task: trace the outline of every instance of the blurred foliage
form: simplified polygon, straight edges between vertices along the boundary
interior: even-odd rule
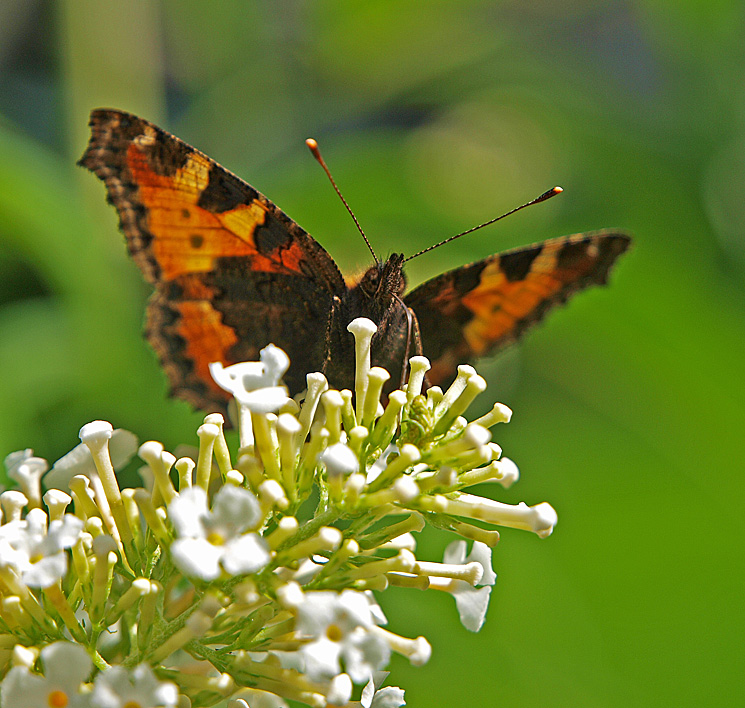
[[[492,385],[484,398],[502,400],[516,410],[512,424],[497,431],[497,439],[522,468],[523,480],[500,499],[555,504],[561,524],[546,542],[508,531],[495,551],[496,587],[486,628],[477,636],[460,629],[450,597],[394,592],[385,608],[398,631],[429,636],[435,653],[425,669],[394,661],[394,681],[406,689],[409,706],[729,706],[743,694],[743,515],[725,505],[743,496],[745,203],[738,193],[745,178],[744,18],[741,0],[529,1],[345,2],[338,0],[260,2],[4,0],[0,14],[0,450],[29,447],[52,461],[76,444],[80,425],[98,417],[170,446],[189,441],[200,418],[183,403],[167,400],[165,378],[140,334],[147,289],[126,253],[100,182],[74,165],[87,140],[87,114],[95,106],[112,106],[139,113],[202,149],[268,195],[319,239],[345,269],[365,267],[369,256],[345,212],[301,142],[316,136],[340,185],[378,251],[412,252],[528,199],[558,182],[566,195],[413,261],[408,271],[413,283],[500,249],[571,232],[614,226],[634,232],[635,248],[613,274],[611,287],[583,294],[507,355],[486,365]],[[420,541],[435,555],[447,540],[434,535]]]

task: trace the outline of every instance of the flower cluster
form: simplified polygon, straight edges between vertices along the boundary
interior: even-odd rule
[[[412,357],[407,386],[381,396],[389,373],[370,364],[370,342],[376,327],[367,320],[356,320],[349,326],[356,339],[356,391],[330,390],[322,374],[309,374],[303,402],[291,399],[281,381],[290,361],[273,345],[261,351],[261,362],[211,367],[215,381],[233,394],[240,447],[232,456],[223,433],[223,416],[210,413],[198,431],[198,453],[178,459],[155,441],[141,444],[143,487],[120,489],[116,471],[137,449],[133,436],[98,420],[80,429],[81,444],[47,471],[47,463],[27,450],[7,456],[6,467],[20,488],[0,493],[0,669],[2,706],[132,708],[228,705],[234,708],[287,706],[287,699],[319,708],[328,705],[384,708],[404,705],[403,690],[382,686],[391,653],[399,653],[416,666],[426,663],[432,650],[424,637],[407,638],[390,631],[375,595],[391,585],[451,593],[464,627],[475,632],[482,626],[495,577],[490,551],[500,538],[495,525],[530,530],[542,538],[551,534],[557,516],[548,503],[507,505],[462,490],[489,481],[508,486],[517,479],[517,468],[491,440],[490,427],[510,419],[511,411],[500,404],[471,424],[461,415],[486,384],[471,366],[462,366],[447,392],[433,386],[423,393],[428,360]],[[442,563],[417,559],[414,535],[427,523],[461,537],[448,546]]]

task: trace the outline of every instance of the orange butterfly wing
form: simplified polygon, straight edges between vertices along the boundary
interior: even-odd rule
[[[406,304],[413,309],[419,322],[423,352],[433,362],[428,377],[432,384],[446,386],[455,375],[457,364],[495,352],[516,340],[527,329],[541,320],[552,307],[565,302],[574,293],[591,285],[606,283],[609,270],[615,261],[630,246],[630,237],[623,233],[602,231],[559,238],[501,253],[445,273],[422,284],[404,298]]]
[[[223,407],[226,397],[209,376],[208,363],[219,360],[225,364],[257,359],[259,350],[271,341],[287,351],[292,365],[285,379],[292,392],[303,390],[305,373],[321,369],[325,345],[318,331],[325,326],[334,296],[341,296],[347,288],[337,267],[326,251],[290,218],[256,190],[191,146],[139,117],[116,110],[99,109],[91,112],[91,140],[79,163],[94,172],[106,185],[108,200],[116,207],[131,256],[156,289],[148,305],[146,333],[170,380],[172,393],[202,409]]]

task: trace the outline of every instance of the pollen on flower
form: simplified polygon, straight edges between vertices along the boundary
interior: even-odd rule
[[[48,694],[47,698],[50,708],[66,708],[69,703],[69,699],[66,693],[60,690],[53,690]]]
[[[207,534],[206,538],[209,543],[215,546],[223,545],[225,541],[224,535],[216,531],[212,531]]]
[[[341,640],[343,636],[343,632],[341,630],[338,626],[334,624],[330,624],[326,630],[326,636],[330,641],[337,642]]]
[[[392,373],[371,365],[371,344],[376,328],[370,320],[356,320],[348,327],[355,339],[355,391],[330,389],[322,373],[308,371],[306,395],[291,399],[282,381],[290,360],[274,345],[261,350],[260,361],[210,367],[217,384],[235,396],[238,445],[232,450],[222,416],[213,412],[184,441],[198,446],[178,457],[155,440],[139,445],[143,486],[121,489],[120,470],[139,448],[135,437],[102,420],[81,427],[81,443],[51,468],[27,449],[7,456],[6,465],[19,488],[0,493],[0,604],[0,646],[13,649],[0,655],[2,705],[33,705],[32,694],[53,708],[123,706],[232,705],[345,705],[362,692],[362,705],[404,706],[403,690],[380,683],[392,652],[422,667],[433,651],[425,637],[404,637],[391,630],[375,596],[390,586],[450,594],[463,626],[475,632],[484,624],[495,576],[491,553],[499,538],[498,526],[527,530],[546,538],[556,525],[556,512],[548,503],[509,505],[468,491],[475,485],[493,481],[505,487],[518,480],[518,468],[492,439],[497,423],[508,423],[512,411],[501,403],[470,424],[465,416],[469,405],[487,385],[471,366],[461,366],[447,391],[427,386],[428,359],[412,357],[407,384],[382,396]],[[456,536],[440,563],[418,552],[414,534],[427,525]]]

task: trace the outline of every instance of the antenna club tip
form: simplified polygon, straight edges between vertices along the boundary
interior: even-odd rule
[[[555,186],[542,194],[531,202],[523,206],[526,206],[541,202],[551,198],[563,192],[562,188],[558,186]]]
[[[317,141],[312,138],[308,138],[305,142],[307,146],[316,160],[320,163],[322,163],[320,152]]]

